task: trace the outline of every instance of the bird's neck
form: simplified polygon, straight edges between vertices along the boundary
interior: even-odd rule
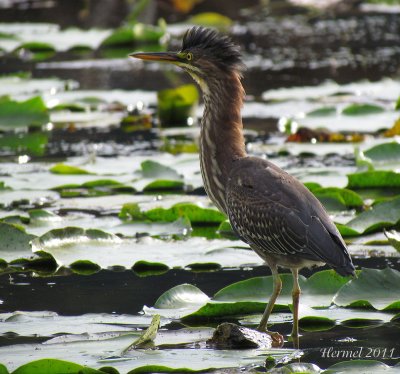
[[[225,200],[226,182],[227,184],[229,173],[235,160],[246,156],[241,113],[241,108],[243,103],[244,91],[239,74],[233,73],[228,79],[221,80],[217,79],[213,79],[207,82],[207,85],[202,85],[205,107],[202,120],[200,142],[200,163],[203,180],[206,191],[209,197],[220,210],[226,213]]]

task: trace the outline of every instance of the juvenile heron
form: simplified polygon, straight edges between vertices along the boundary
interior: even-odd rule
[[[327,264],[343,276],[354,275],[355,269],[342,237],[319,201],[302,183],[269,161],[246,154],[242,127],[241,108],[243,103],[244,91],[241,81],[244,66],[238,47],[226,36],[220,34],[213,30],[200,27],[192,27],[184,36],[181,51],[177,52],[151,53],[135,53],[130,56],[138,59],[172,63],[182,68],[192,76],[202,89],[205,106],[201,125],[200,148],[200,166],[206,192],[215,205],[228,216],[233,228],[240,238],[250,246],[270,266],[274,282],[274,289],[257,330],[269,332],[275,340],[282,341],[281,335],[267,331],[267,321],[282,287],[282,283],[277,270],[278,266],[289,268],[293,275],[293,324],[292,337],[298,337],[298,313],[300,290],[298,279],[299,269],[310,266]]]

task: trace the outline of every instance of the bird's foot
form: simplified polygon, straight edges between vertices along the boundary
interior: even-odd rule
[[[277,332],[273,332],[265,329],[263,330],[259,330],[261,329],[257,328],[258,331],[268,334],[271,338],[273,342],[273,344],[272,342],[273,347],[282,347],[284,343],[284,339],[282,335]]]

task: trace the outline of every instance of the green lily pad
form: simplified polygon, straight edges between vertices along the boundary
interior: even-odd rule
[[[0,235],[1,239],[0,250],[0,258],[8,262],[15,259],[23,257],[28,257],[32,256],[31,248],[30,244],[31,240],[35,238],[35,236],[26,233],[23,228],[18,226],[2,222],[0,222]]]
[[[24,101],[15,101],[7,97],[0,98],[0,127],[7,129],[11,129],[19,127],[40,126],[47,124],[50,120],[49,114],[46,106],[41,97],[37,96]]]
[[[353,219],[346,223],[346,226],[352,230],[360,234],[381,230],[383,228],[392,227],[397,224],[400,220],[400,195],[399,197],[377,204],[372,207],[368,210],[360,214]]]
[[[137,43],[147,43],[158,44],[161,37],[166,33],[161,27],[140,23],[132,25],[124,26],[116,30],[110,35],[105,38],[101,43],[101,47],[110,48],[125,46],[131,46]]]
[[[98,180],[93,180],[86,182],[82,184],[71,184],[63,185],[52,188],[52,190],[58,191],[62,197],[69,197],[86,196],[84,197],[102,196],[121,193],[134,193],[137,191],[132,187],[111,179],[100,179]],[[80,170],[84,173],[84,170],[80,169],[71,170],[72,174],[80,174]]]
[[[75,374],[78,372],[84,374],[100,374],[103,372],[93,369],[71,362],[61,360],[53,359],[40,359],[42,360],[33,361],[21,366],[14,371],[13,370],[13,374],[53,374],[57,373],[70,374]]]
[[[390,268],[386,268],[382,270],[374,269],[368,269],[364,268],[359,274],[357,279],[352,280],[341,288],[335,296],[333,301],[336,305],[350,307],[374,308],[378,310],[391,311],[400,310],[400,298],[399,294],[400,272]]]
[[[319,117],[332,115],[336,114],[336,108],[331,106],[325,106],[327,107],[322,107],[311,111],[306,114],[308,116],[315,117]]]
[[[195,204],[181,202],[183,203],[178,203],[169,208],[156,208],[145,211],[141,211],[137,204],[132,203],[123,207],[120,213],[120,218],[126,218],[128,217],[134,221],[140,221],[147,220],[155,222],[161,221],[162,222],[173,222],[182,217],[186,218],[193,224],[218,224],[222,222],[226,219],[225,215],[215,209],[203,208]]]
[[[185,367],[181,367],[175,368],[159,365],[147,365],[132,370],[127,374],[132,374],[165,373],[203,373],[209,371],[207,370],[195,370]]]
[[[155,191],[153,192],[170,191],[182,191],[184,187],[184,182],[180,181],[172,180],[158,179],[146,185],[143,189],[144,192],[148,192]]]
[[[184,85],[177,88],[163,90],[158,92],[158,115],[162,126],[183,126],[187,125],[187,119],[194,116],[194,110],[199,99],[199,94],[196,86],[192,84]]]
[[[237,242],[218,240],[206,240],[202,238],[191,238],[184,241],[184,245],[176,244],[181,241],[166,241],[145,237],[140,240],[133,238],[122,239],[119,237],[100,230],[89,229],[85,230],[77,227],[67,227],[60,229],[54,229],[32,241],[32,248],[34,252],[43,251],[55,258],[58,264],[68,266],[76,261],[83,260],[89,261],[103,268],[118,266],[131,267],[139,261],[145,261],[153,263],[157,262],[169,267],[183,267],[193,264],[217,263],[224,267],[237,267],[246,264],[260,265],[263,261],[251,251],[241,248],[234,247]]]
[[[316,197],[324,203],[325,200],[328,199],[335,201],[341,205],[346,208],[359,208],[363,206],[364,202],[361,196],[355,192],[348,189],[343,189],[335,187],[319,188],[315,187],[312,191]]]
[[[230,18],[218,13],[212,12],[205,12],[203,13],[199,13],[189,18],[187,21],[189,24],[193,24],[200,25],[208,27],[212,27],[220,29],[226,29],[231,26],[233,22]]]
[[[379,361],[371,360],[348,360],[350,361],[345,361],[337,363],[329,367],[324,373],[328,374],[343,373],[363,373],[361,372],[368,373],[366,372],[373,373],[377,373],[385,371],[391,368],[389,366]]]
[[[56,174],[75,175],[79,175],[92,174],[87,171],[81,168],[74,166],[68,165],[61,163],[55,165],[49,169],[50,172]]]
[[[375,171],[369,171],[358,173],[348,174],[348,183],[347,188],[351,189],[374,188],[400,188],[400,174],[392,171],[385,171],[377,170]]]
[[[18,155],[25,154],[36,156],[42,156],[45,154],[49,136],[47,132],[34,132],[30,133],[5,133],[0,136],[0,148],[4,150],[8,150],[10,153]]]
[[[144,309],[148,313],[159,313],[162,315],[178,317],[188,321],[218,318],[222,318],[226,316],[239,315],[263,312],[273,289],[273,279],[271,275],[267,277],[257,277],[235,283],[224,288],[217,292],[211,300],[196,287],[190,286],[191,291],[190,295],[194,294],[192,303],[185,300],[187,284],[181,287],[177,286],[163,294],[159,299],[168,298],[170,293],[179,301],[182,297],[185,301],[184,304],[169,302],[166,314],[157,302],[154,310]],[[316,273],[308,279],[300,276],[299,281],[302,292],[302,302],[307,305],[311,305],[317,307],[330,305],[333,297],[342,286],[348,282],[348,279],[339,276],[332,270],[327,270]],[[288,305],[292,303],[292,288],[293,280],[291,274],[281,274],[283,285],[282,291],[274,307],[274,311],[288,311]]]
[[[353,104],[348,106],[343,109],[342,113],[346,115],[356,116],[361,115],[366,115],[379,113],[384,112],[385,109],[382,107],[377,105],[367,104]]]
[[[377,145],[363,152],[365,156],[374,161],[382,162],[391,161],[400,161],[400,144],[396,142],[391,142],[389,143],[385,143]]]
[[[173,180],[179,180],[182,178],[175,169],[152,160],[146,160],[141,163],[141,173],[144,178],[163,178]]]

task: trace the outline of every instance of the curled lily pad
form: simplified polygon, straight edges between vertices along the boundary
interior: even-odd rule
[[[32,254],[30,246],[30,241],[36,237],[26,233],[24,229],[19,226],[2,222],[0,222],[0,235],[1,239],[0,252],[0,257],[4,260],[9,261],[14,260],[18,258],[26,258],[31,256]]]
[[[157,178],[161,179],[162,178],[174,180],[180,180],[181,176],[177,172],[175,169],[152,160],[146,160],[141,163],[141,173],[144,178]]]
[[[394,230],[388,231],[384,230],[384,233],[385,235],[388,239],[390,244],[399,252],[400,252],[400,233]]]

